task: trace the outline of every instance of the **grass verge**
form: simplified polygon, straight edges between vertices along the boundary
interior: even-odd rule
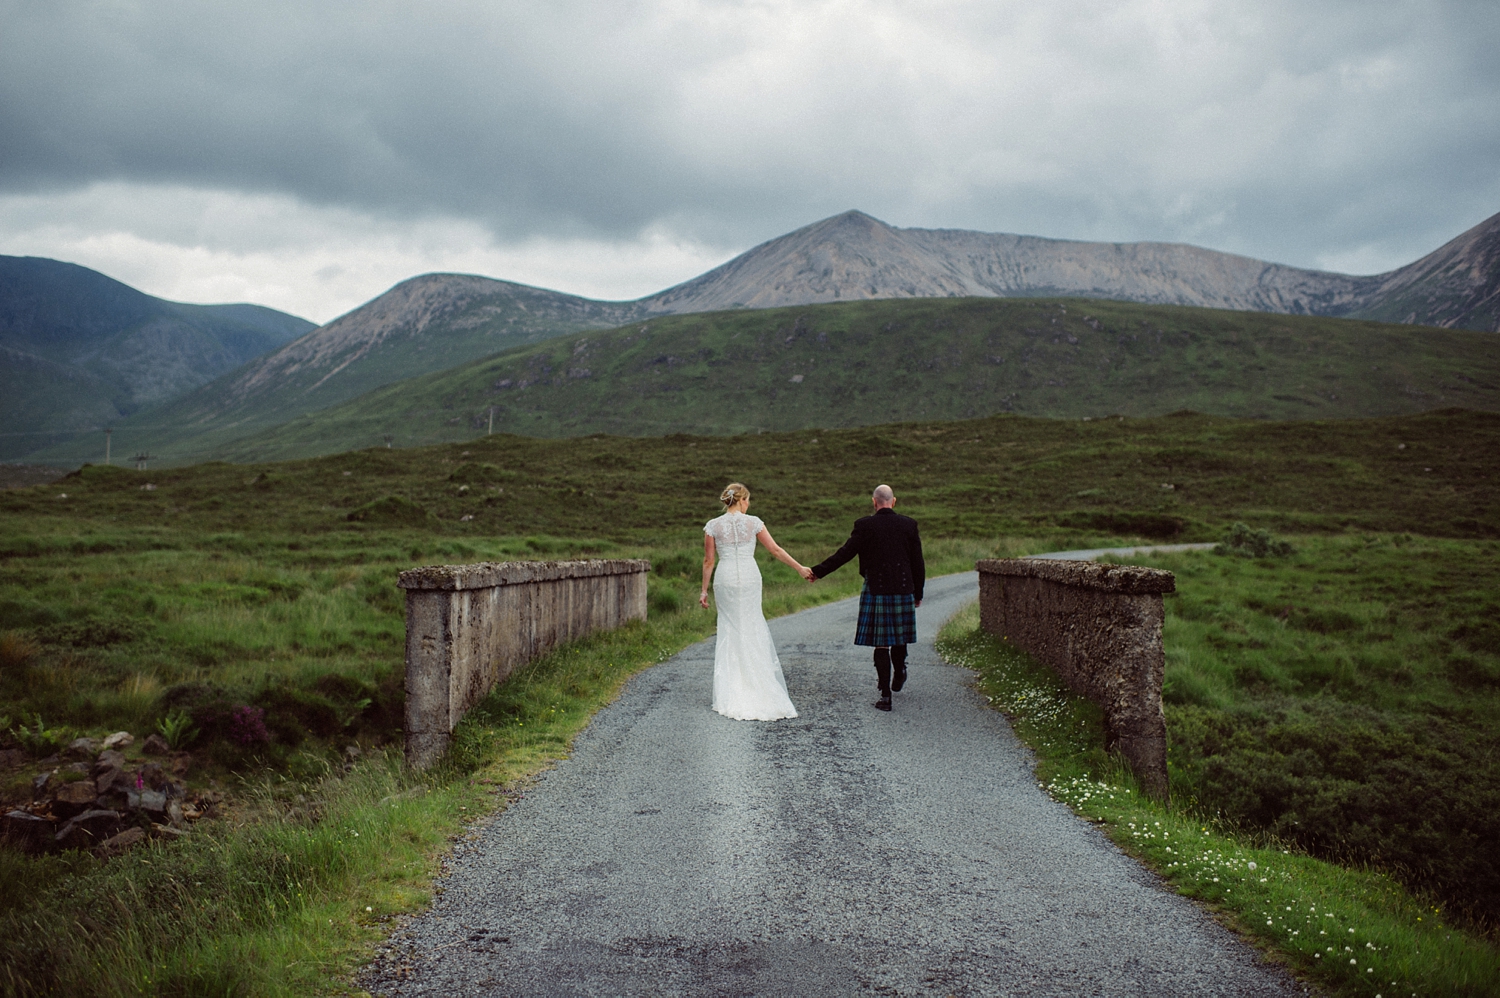
[[[1099,708],[1069,692],[1048,668],[979,628],[976,604],[957,615],[941,631],[937,645],[945,660],[977,671],[977,688],[1009,718],[1016,733],[1036,753],[1038,781],[1044,790],[1102,829],[1115,843],[1159,874],[1175,891],[1202,902],[1231,927],[1304,978],[1339,996],[1491,996],[1500,977],[1500,955],[1491,943],[1445,920],[1436,905],[1376,869],[1345,867],[1293,851],[1271,835],[1249,833],[1187,807],[1171,809],[1145,798],[1120,760],[1104,753]]]

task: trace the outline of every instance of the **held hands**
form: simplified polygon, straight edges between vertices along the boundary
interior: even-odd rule
[[[798,570],[800,575],[809,583],[817,582],[817,576],[813,574],[812,569],[801,565]]]

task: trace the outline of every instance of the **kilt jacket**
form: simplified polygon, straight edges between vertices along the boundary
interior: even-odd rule
[[[912,594],[917,602],[922,599],[925,581],[925,567],[917,522],[886,507],[856,521],[848,541],[835,553],[811,570],[816,577],[824,578],[858,555],[858,570],[865,579],[870,593],[878,595]]]

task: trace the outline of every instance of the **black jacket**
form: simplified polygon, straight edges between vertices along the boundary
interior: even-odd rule
[[[917,522],[886,507],[856,521],[850,538],[837,552],[811,570],[819,578],[825,577],[858,555],[860,574],[865,577],[870,593],[880,595],[912,593],[917,601],[922,600],[925,580],[925,567]]]

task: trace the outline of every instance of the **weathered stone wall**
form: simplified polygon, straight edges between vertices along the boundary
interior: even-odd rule
[[[464,714],[518,666],[544,654],[560,644],[595,631],[646,618],[648,560],[591,560],[587,561],[488,563],[417,568],[401,573],[398,585],[406,590],[407,620],[405,732],[407,762],[420,769],[430,765],[446,751],[452,731]]]
[[[1120,751],[1150,794],[1167,799],[1166,732],[1161,696],[1164,666],[1162,638],[1163,593],[1175,591],[1175,578],[1169,571],[1077,561],[1030,559],[979,560],[981,626],[1050,666],[1072,690],[1100,705],[1104,712],[1106,747]]]

